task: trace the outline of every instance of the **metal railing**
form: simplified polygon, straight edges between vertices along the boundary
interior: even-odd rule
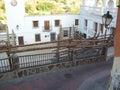
[[[63,51],[65,52],[60,52],[58,57],[58,54],[56,52],[48,53],[39,54],[31,55],[22,56],[18,57],[19,62],[17,63],[19,63],[19,67],[20,69],[32,67],[40,66],[52,64],[63,62],[69,61],[68,55],[68,51]]]
[[[88,29],[88,33],[90,37],[93,37],[95,34],[96,33],[94,29]]]
[[[55,53],[45,53],[41,54],[37,54],[33,55],[22,56],[18,57],[19,61],[19,68],[26,68],[30,67],[39,66],[51,64],[53,64],[57,61],[54,61],[57,59],[53,56],[55,56]]]
[[[2,73],[7,72],[11,70],[10,68],[9,59],[7,58],[3,59],[0,59],[0,73]]]
[[[96,49],[87,48],[83,48],[81,49],[82,48],[74,50],[69,51],[67,50],[57,53],[56,52],[48,53],[39,54],[31,55],[18,56],[17,58],[11,58],[12,62],[12,70],[17,69],[22,69],[34,67],[48,65],[57,63],[68,62],[72,60],[72,61],[75,60],[73,61],[78,60],[82,60],[86,58],[90,58],[95,57],[102,56],[102,53],[103,49],[101,48],[98,49],[94,48]],[[4,59],[0,59],[0,73],[11,71],[10,67],[9,60],[8,58]]]
[[[81,12],[79,13],[84,14],[88,13],[87,14],[87,15],[91,15],[92,14],[100,16],[107,12],[107,11],[111,11],[109,12],[114,16],[116,16],[117,10],[117,8],[110,8],[100,7],[96,7],[92,6],[94,7],[88,6],[81,6],[80,9],[81,7]]]
[[[46,26],[48,27],[42,26],[42,31],[44,32],[48,32],[52,31],[52,28],[54,27],[50,26]]]

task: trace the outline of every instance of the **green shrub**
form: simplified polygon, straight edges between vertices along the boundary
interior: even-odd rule
[[[27,4],[25,6],[25,12],[31,15],[33,12],[31,5]]]
[[[4,16],[0,16],[0,20],[6,20],[6,16],[2,15]]]
[[[0,7],[5,13],[5,4],[2,4]]]
[[[61,3],[63,3],[65,6],[67,4],[66,0],[62,0]]]
[[[53,9],[54,9],[55,5],[49,2],[42,2],[44,3],[39,3],[36,7],[37,10],[40,11],[49,11]]]

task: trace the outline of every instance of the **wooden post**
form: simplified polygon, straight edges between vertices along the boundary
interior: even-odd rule
[[[75,38],[75,33],[74,24],[73,26],[73,32],[72,30],[73,34],[73,38]]]
[[[69,42],[68,49],[68,56],[70,61],[72,60],[72,56],[71,45],[70,47],[72,40],[73,39],[69,38]]]
[[[59,52],[60,48],[60,35],[58,35],[58,39],[57,48],[56,57],[57,55],[57,62],[59,62],[59,58],[60,56]]]
[[[12,34],[13,44],[16,45],[16,37],[14,31],[12,29]]]
[[[13,70],[13,67],[11,58],[10,54],[11,50],[11,46],[7,43],[7,52],[6,52],[8,56],[10,66],[10,70]]]
[[[69,39],[71,39],[71,28],[70,26],[69,35]]]
[[[60,25],[60,30],[59,39],[62,40],[63,38],[63,36],[62,25]]]
[[[12,63],[10,53],[11,49],[9,37],[9,32],[7,27],[6,27],[7,39],[7,52],[6,52],[8,56],[10,66],[10,70],[14,69],[12,67]]]
[[[6,30],[7,38],[7,42],[10,46],[9,34],[8,28],[6,26]]]

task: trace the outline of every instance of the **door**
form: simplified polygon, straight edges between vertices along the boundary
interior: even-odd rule
[[[42,40],[40,38],[40,34],[35,34],[35,40],[36,42]]]
[[[50,35],[51,41],[57,40],[56,39],[56,33],[51,33]]]
[[[18,37],[18,41],[19,45],[24,45],[24,40],[22,36],[20,37]]]

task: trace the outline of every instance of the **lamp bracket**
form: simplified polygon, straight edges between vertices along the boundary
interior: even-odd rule
[[[117,5],[118,8],[120,8],[120,5]]]

